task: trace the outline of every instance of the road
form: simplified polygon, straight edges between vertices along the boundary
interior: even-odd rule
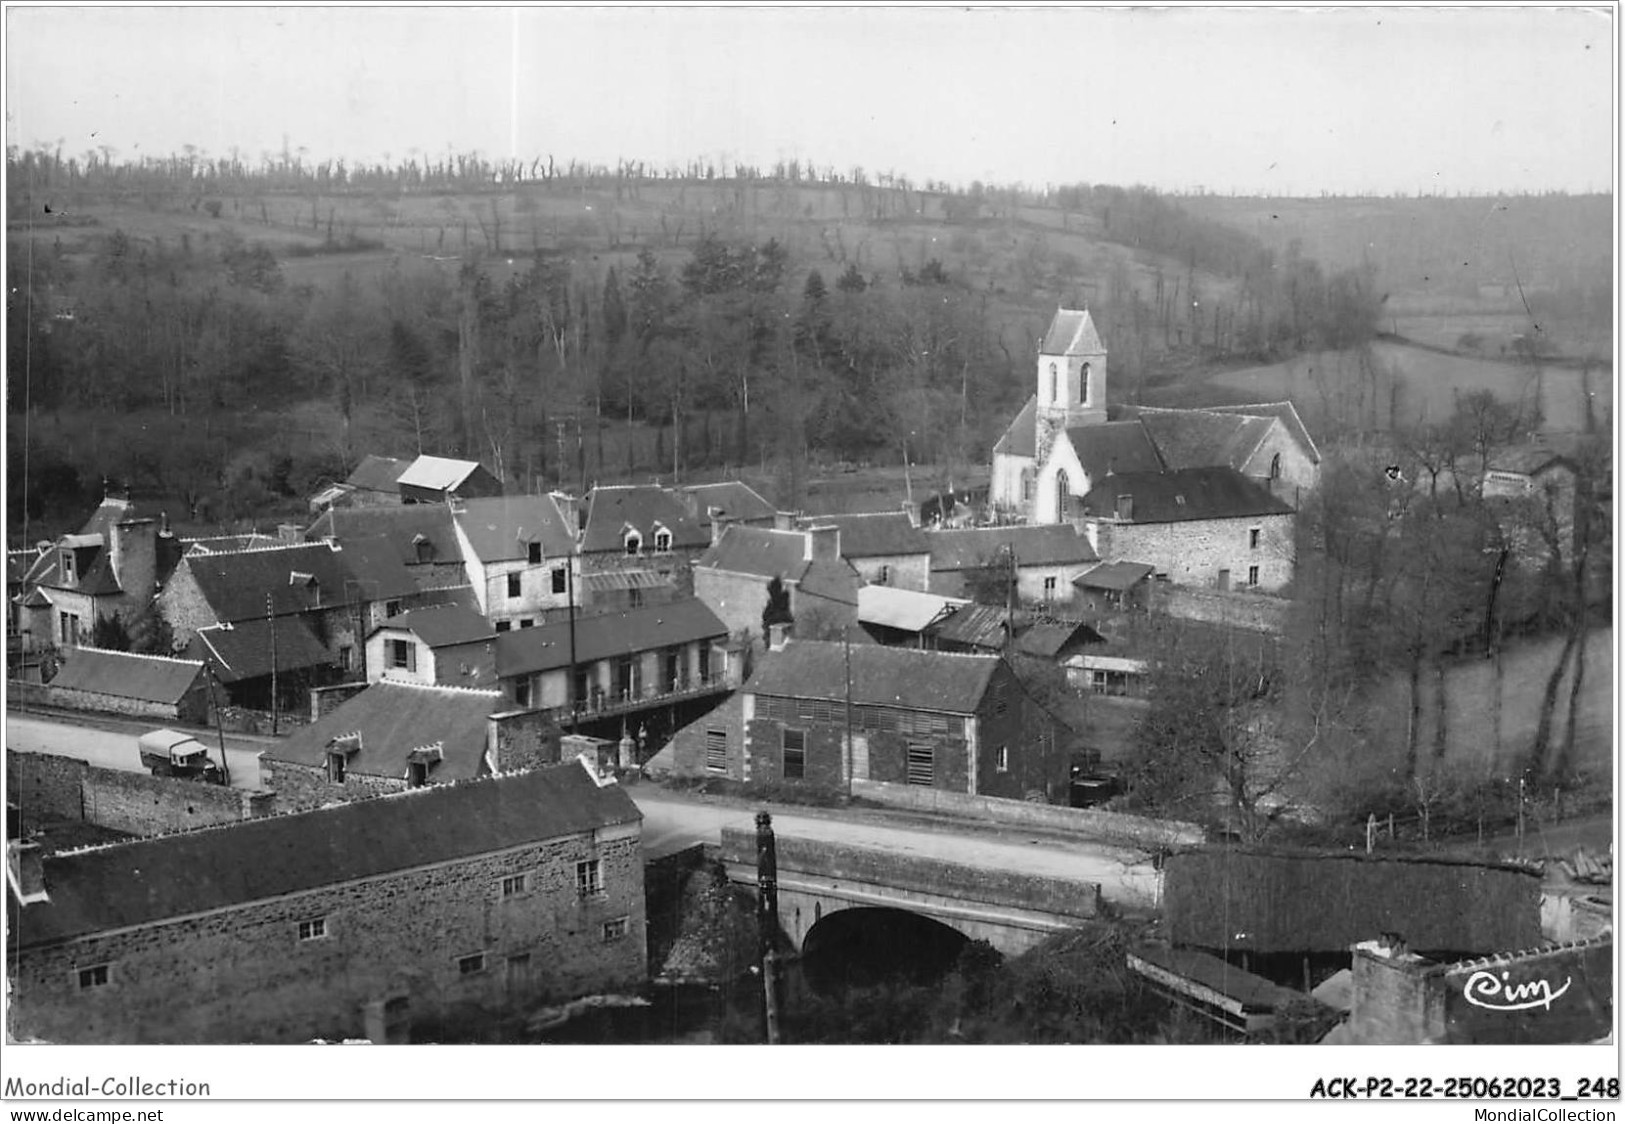
[[[138,739],[140,733],[157,728],[174,728],[193,733],[210,751],[211,758],[218,761],[219,738],[205,731],[176,726],[165,727],[160,721],[140,722],[99,718],[76,721],[8,712],[5,717],[4,735],[6,748],[25,752],[44,753],[77,758],[103,767],[145,773],[139,758]],[[260,787],[259,754],[265,746],[240,735],[227,737],[227,758],[233,788],[256,789]]]
[[[903,815],[890,811],[845,809],[835,812],[788,806],[727,804],[681,796],[644,784],[627,789],[644,814],[643,840],[647,856],[658,857],[697,843],[718,843],[723,826],[753,831],[756,810],[772,812],[774,829],[779,834],[893,851],[989,869],[1086,880],[1098,883],[1106,901],[1140,910],[1156,905],[1159,876],[1144,853],[1047,833]]]

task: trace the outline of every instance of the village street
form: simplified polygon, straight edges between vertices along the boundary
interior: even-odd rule
[[[177,724],[166,726],[156,721],[125,720],[106,716],[77,716],[71,720],[53,713],[20,714],[9,710],[5,717],[5,744],[8,749],[78,758],[102,767],[145,772],[139,759],[138,736],[150,730],[168,728],[192,734],[208,749],[212,760],[219,760],[219,738],[214,732]],[[232,788],[255,789],[260,787],[259,754],[272,739],[230,734],[225,739]]]

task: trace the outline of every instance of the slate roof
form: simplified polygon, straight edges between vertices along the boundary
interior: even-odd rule
[[[1139,420],[1152,440],[1167,468],[1174,470],[1189,468],[1224,465],[1240,470],[1262,442],[1274,419],[1198,410],[1159,409],[1145,408],[1139,411]]]
[[[1030,625],[1019,633],[1015,642],[1016,649],[1022,653],[1053,660],[1073,647],[1106,643],[1105,637],[1089,625],[1081,622],[1037,621]]]
[[[709,507],[719,508],[726,520],[749,521],[774,518],[777,509],[747,484],[737,480],[691,486],[683,490],[695,498],[697,506],[696,520],[702,526],[710,526]]]
[[[621,612],[578,617],[575,623],[575,656],[578,664],[695,641],[726,638],[729,630],[702,601],[692,598]],[[498,677],[505,678],[568,667],[571,658],[569,621],[565,620],[495,635],[496,668]]]
[[[1301,1004],[1308,998],[1301,992],[1282,987],[1269,980],[1238,968],[1219,957],[1198,950],[1145,943],[1132,947],[1131,955],[1233,1000],[1242,1013],[1267,1013]]]
[[[1535,476],[1542,470],[1553,465],[1565,466],[1572,471],[1574,467],[1573,463],[1566,455],[1548,446],[1536,445],[1523,445],[1499,449],[1491,453],[1488,459],[1488,470]]]
[[[540,542],[544,559],[568,557],[574,550],[575,536],[552,495],[531,496],[517,495],[465,500],[454,518],[481,562],[522,561],[528,557],[528,542]]]
[[[1281,420],[1286,429],[1301,443],[1314,463],[1320,463],[1322,458],[1318,449],[1292,403],[1288,401],[1205,407],[1208,412],[1241,414],[1256,417],[1275,417]]]
[[[1156,571],[1154,565],[1121,561],[1102,564],[1075,578],[1073,584],[1078,587],[1122,591],[1130,588]]]
[[[63,665],[50,686],[166,705],[174,705],[194,686],[203,670],[202,661],[177,659],[84,647],[78,647]]]
[[[1051,524],[935,531],[927,533],[932,571],[976,569],[1005,560],[1007,548],[1014,547],[1018,565],[1062,565],[1090,563],[1098,558],[1086,537],[1069,524]]]
[[[1042,355],[1081,355],[1105,352],[1105,348],[1096,330],[1088,310],[1071,310],[1062,308],[1057,310],[1039,350]]]
[[[961,644],[994,650],[1003,649],[1010,616],[1008,608],[974,604],[964,605],[932,630],[939,641]]]
[[[272,612],[277,616],[319,608],[336,607],[359,600],[385,600],[413,593],[417,587],[388,540],[375,536],[354,538],[340,549],[318,543],[188,557],[183,564],[188,567],[218,621],[233,622],[266,616],[268,595],[272,598]],[[310,575],[317,583],[314,599],[309,588],[296,575]]]
[[[858,589],[858,620],[864,624],[872,624],[918,633],[967,602],[962,599],[955,599],[927,593],[885,586],[869,585]]]
[[[435,783],[462,780],[486,774],[486,716],[512,709],[512,705],[500,691],[409,684],[380,679],[316,721],[264,750],[263,759],[320,767],[326,766],[329,742],[339,736],[360,732],[361,748],[347,759],[346,771],[380,777],[406,778],[408,757],[413,750],[439,743],[444,757],[429,776]]]
[[[440,605],[414,609],[387,619],[373,630],[390,629],[410,631],[432,649],[442,647],[488,640],[497,635],[491,623],[479,613],[458,605]]]
[[[787,580],[799,580],[809,565],[806,559],[808,538],[805,532],[732,525],[725,528],[719,540],[696,561],[696,566],[769,578],[777,576]]]
[[[970,715],[979,704],[1001,659],[994,656],[966,655],[869,645],[851,646],[851,701],[856,705],[878,705]],[[847,687],[845,644],[791,639],[780,650],[766,652],[743,690],[751,694],[793,698],[845,700]]]
[[[1165,467],[1149,435],[1138,420],[1113,422],[1067,428],[1066,433],[1080,463],[1092,482],[1098,482],[1109,473],[1158,472]]]
[[[29,584],[63,587],[59,572],[60,550],[55,548],[65,545],[74,548],[77,583],[74,587],[88,593],[120,593],[112,577],[106,550],[114,526],[118,523],[140,517],[129,501],[120,497],[105,497],[76,534],[63,536],[52,544],[52,548],[38,555],[29,567],[24,579]]]
[[[382,492],[399,493],[399,478],[410,466],[412,462],[406,459],[386,457],[368,454],[361,461],[346,480],[346,484],[354,488]]]
[[[193,656],[209,661],[221,683],[231,683],[270,675],[272,668],[273,628],[262,616],[246,619],[230,625],[211,626],[198,630],[190,646]],[[276,670],[281,673],[331,665],[334,658],[299,617],[287,617],[276,622],[274,632]]]
[[[1214,847],[1169,856],[1165,868],[1164,915],[1167,934],[1175,944],[1265,952],[1345,951],[1356,942],[1387,931],[1401,934],[1412,950],[1472,954],[1540,945],[1540,875],[1523,867],[1435,857],[1388,857],[1351,852],[1315,852],[1258,848]]]
[[[396,483],[402,487],[415,487],[433,491],[450,491],[460,485],[481,466],[477,462],[425,455],[415,459],[398,477]]]
[[[1037,396],[1029,398],[993,447],[993,454],[1032,458],[1036,457],[1036,436]]]
[[[392,545],[403,564],[412,565],[419,562],[418,541],[420,536],[431,545],[429,561],[444,562],[461,562],[461,555],[449,508],[435,504],[398,505],[333,508],[323,513],[304,534],[307,542],[334,538],[342,545],[355,538],[381,536]]]
[[[1290,514],[1293,508],[1230,467],[1210,467],[1163,473],[1147,472],[1121,473],[1102,479],[1078,504],[1086,515],[1115,517],[1119,495],[1132,496],[1132,523],[1140,524]]]
[[[928,554],[930,549],[925,532],[916,527],[906,512],[885,512],[881,513],[809,516],[800,519],[801,528],[834,526],[840,529],[840,554],[847,559],[919,554]]]
[[[578,762],[451,785],[441,785],[295,814],[276,816],[45,857],[43,870],[50,899],[23,905],[8,893],[9,942],[13,948],[39,947],[85,935],[141,925],[501,851],[642,819],[640,812],[620,786],[599,786]]]
[[[690,517],[683,501],[670,491],[653,485],[595,486],[588,499],[587,517],[580,550],[587,553],[611,551],[624,554],[623,534],[627,524],[637,530],[643,539],[645,554],[653,550],[655,529],[657,522],[671,532],[673,549],[702,548],[710,542],[709,531]]]

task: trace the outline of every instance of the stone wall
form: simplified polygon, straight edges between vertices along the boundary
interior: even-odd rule
[[[300,811],[316,809],[333,803],[358,800],[405,790],[409,787],[406,777],[389,778],[347,771],[342,783],[336,784],[328,780],[325,767],[280,761],[263,756],[260,760],[262,784],[276,794],[280,811]]]
[[[1063,831],[1084,838],[1150,850],[1202,844],[1206,839],[1202,828],[1196,825],[1091,809],[1080,809],[986,796],[972,796],[922,787],[860,780],[853,783],[853,795],[867,801],[901,809],[951,815],[1014,826]]]
[[[550,1002],[638,987],[646,974],[643,870],[636,824],[291,895],[23,952],[14,961],[12,1033],[63,1043],[292,1043],[363,1036],[365,1006],[404,998],[414,1040],[434,1040],[489,1028],[492,1021]],[[602,861],[604,894],[585,898],[577,892],[576,862],[596,858]],[[107,964],[107,985],[80,989],[78,969]],[[503,878],[527,873],[531,886],[518,896],[502,897]],[[322,918],[325,936],[300,941],[299,923]],[[606,939],[604,925],[625,919],[624,934]],[[483,957],[472,971],[465,957]]]
[[[139,772],[103,768],[78,759],[7,750],[7,800],[17,803],[29,823],[50,819],[86,822],[132,835],[147,836],[271,815],[278,809],[274,792],[243,790]]]
[[[1152,587],[1151,607],[1157,612],[1180,618],[1275,634],[1282,632],[1291,606],[1290,601],[1266,594],[1232,590],[1228,592],[1213,589],[1155,583]]]
[[[669,763],[669,770],[677,776],[722,776],[737,780],[745,779],[746,748],[742,696],[736,693],[704,717],[679,729],[655,760]],[[707,744],[710,731],[719,731],[724,737],[726,768],[720,772],[710,770],[707,765]]]
[[[365,682],[357,682],[310,689],[311,707],[309,721],[313,723],[367,688],[369,684]]]
[[[56,755],[23,752],[6,749],[6,799],[20,808],[26,820],[32,823],[47,819],[77,821],[85,820],[82,783],[90,766],[87,761]]]
[[[778,874],[782,880],[794,872],[842,883],[858,883],[920,893],[963,902],[997,904],[1084,919],[1098,915],[1101,891],[1098,883],[978,867],[892,851],[779,835],[775,839]],[[752,829],[724,827],[721,833],[721,857],[725,863],[756,866],[756,832]]]
[[[711,610],[733,635],[746,631],[754,635],[760,635],[762,613],[767,603],[767,579],[696,566],[693,572],[694,594]]]
[[[930,557],[928,553],[852,558],[847,559],[857,571],[864,584],[885,585],[894,588],[924,592],[930,588]]]
[[[1245,586],[1250,565],[1259,567],[1258,589],[1271,592],[1291,582],[1294,568],[1294,514],[1279,515],[1160,523],[1122,523],[1101,519],[1097,527],[1100,557],[1152,564],[1174,584],[1215,589],[1221,570],[1228,570],[1231,589]],[[1251,547],[1250,531],[1255,528],[1261,533],[1258,548]]]
[[[487,753],[496,772],[528,770],[560,762],[560,732],[551,709],[525,709],[492,714],[487,719]]]
[[[277,810],[274,792],[252,791],[179,779],[90,766],[81,782],[84,819],[100,826],[138,836],[149,836],[244,820],[272,814]]]

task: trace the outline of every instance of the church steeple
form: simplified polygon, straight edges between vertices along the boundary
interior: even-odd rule
[[[1106,389],[1107,353],[1088,311],[1059,308],[1039,348],[1037,367],[1037,464],[1043,465],[1056,431],[1061,429],[1104,423],[1106,419]]]

